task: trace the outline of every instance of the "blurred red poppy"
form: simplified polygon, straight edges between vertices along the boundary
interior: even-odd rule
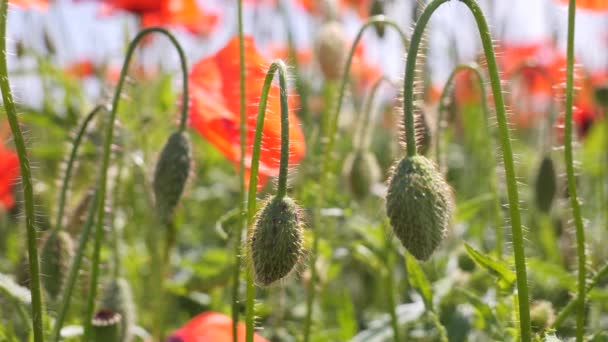
[[[3,142],[8,134],[8,130],[0,125],[0,205],[4,210],[8,210],[12,208],[15,202],[13,194],[13,187],[19,174],[19,161],[16,153],[5,146]],[[6,131],[7,133],[2,133]]]
[[[351,79],[355,86],[357,91],[362,91],[382,76],[382,71],[378,65],[369,61],[366,55],[366,48],[363,42],[359,42],[355,50],[352,61],[350,73]],[[350,49],[350,45],[345,48]]]
[[[102,0],[104,6],[102,9],[102,14],[109,14],[116,10],[121,10],[133,13],[140,16],[149,13],[161,11],[163,0]]]
[[[77,61],[69,65],[65,69],[66,74],[76,78],[82,79],[96,75],[95,74],[95,67],[93,63],[90,59],[85,58]]]
[[[210,13],[202,11],[195,0],[162,0],[160,9],[143,14],[141,23],[142,27],[157,26],[155,25],[166,26],[180,26],[197,35],[208,35],[216,26],[219,20],[217,13]]]
[[[166,339],[166,342],[232,342],[232,319],[223,314],[214,312],[205,312],[195,317]],[[243,323],[239,323],[237,329],[237,341],[245,341],[245,327]],[[257,334],[254,334],[253,342],[267,342],[269,341]]]
[[[238,165],[240,158],[240,120],[239,52],[238,38],[234,37],[226,46],[213,56],[202,59],[195,64],[189,76],[191,97],[190,122],[191,126],[218,148],[225,156]],[[245,37],[245,45],[247,138],[246,171],[250,168],[252,150],[259,99],[269,62],[257,52],[252,37]],[[259,186],[263,185],[268,176],[278,176],[280,151],[280,103],[278,86],[273,85],[268,98],[262,142],[259,172]],[[290,105],[290,164],[297,164],[305,155],[305,141],[294,110],[294,106]],[[292,104],[296,97],[289,97]]]
[[[34,9],[43,11],[48,9],[48,0],[10,0],[9,3],[10,5],[26,9]]]
[[[581,9],[593,11],[608,11],[608,1],[606,0],[577,0],[576,3],[576,7],[577,9]],[[564,5],[568,5],[569,1],[567,0],[559,0],[560,3]]]

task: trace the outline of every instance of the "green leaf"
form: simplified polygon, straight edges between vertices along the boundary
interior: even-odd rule
[[[469,221],[475,216],[483,209],[484,209],[488,202],[492,200],[494,196],[490,193],[485,193],[466,201],[464,201],[457,206],[455,216],[455,222],[464,222]]]
[[[577,288],[576,286],[577,282],[576,277],[572,274],[568,273],[565,269],[558,265],[554,264],[538,259],[532,258],[527,258],[527,266],[529,267],[530,273],[534,274],[534,278],[552,287],[560,287],[575,292]]]
[[[465,246],[466,250],[469,255],[477,264],[485,269],[491,274],[499,279],[499,285],[503,288],[512,288],[516,280],[516,276],[515,274],[506,263],[496,260],[487,255],[480,252],[475,249],[465,242]]]
[[[406,265],[410,283],[420,294],[427,309],[432,311],[432,290],[429,282],[420,266],[415,258],[408,253],[406,253]]]

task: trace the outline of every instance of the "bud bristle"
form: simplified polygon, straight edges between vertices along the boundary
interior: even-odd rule
[[[428,158],[419,155],[404,157],[395,167],[389,182],[386,200],[386,210],[394,233],[410,253],[419,260],[427,260],[439,245],[447,233],[447,229],[452,215],[452,203],[451,192],[443,177]]]
[[[303,253],[303,231],[300,211],[296,203],[289,197],[278,197],[274,196],[267,200],[257,216],[249,242],[250,253],[252,260],[255,280],[259,285],[267,286],[287,276],[300,261]]]

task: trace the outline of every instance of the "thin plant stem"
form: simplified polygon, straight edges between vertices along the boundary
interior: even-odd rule
[[[555,328],[559,327],[572,312],[574,309],[578,308],[579,302],[579,296],[573,299],[560,311],[552,325],[551,328]],[[608,276],[608,264],[605,264],[596,274],[589,282],[586,288],[586,293],[588,293],[596,287],[601,280]]]
[[[54,231],[59,231],[62,227],[63,218],[65,209],[66,199],[72,174],[73,168],[82,139],[87,130],[88,126],[92,120],[101,110],[106,109],[106,106],[102,105],[97,105],[85,118],[78,131],[72,144],[72,149],[66,165],[66,168],[61,187],[58,208],[57,214],[55,222]]]
[[[7,18],[8,0],[2,0],[0,3],[0,87],[2,92],[3,102],[13,137],[16,150],[18,156],[21,175],[21,182],[23,191],[26,223],[28,256],[29,261],[30,285],[32,309],[32,324],[34,339],[35,342],[41,342],[44,340],[43,329],[43,305],[42,301],[37,244],[37,233],[35,225],[35,217],[33,187],[30,164],[28,158],[24,139],[18,121],[16,108],[12,94],[8,77],[6,42],[6,26]]]
[[[64,291],[56,320],[53,328],[52,337],[54,342],[59,342],[61,329],[69,308],[73,292],[78,276],[78,274],[90,235],[92,228],[94,224],[96,203],[99,197],[95,196],[79,238],[78,246],[69,268]]]
[[[577,195],[577,190],[574,169],[572,139],[572,119],[573,95],[574,43],[575,20],[576,0],[570,0],[568,8],[567,53],[566,84],[565,124],[564,141],[564,152],[568,187],[573,218],[575,226],[578,263],[578,283],[576,331],[576,342],[583,341],[585,312],[585,295],[586,265],[585,242],[585,235],[581,213],[580,204]]]
[[[184,51],[178,41],[170,32],[163,28],[157,27],[150,27],[139,32],[129,45],[121,71],[119,80],[114,95],[109,120],[107,124],[106,133],[104,141],[102,162],[96,204],[97,220],[95,229],[94,246],[89,294],[86,305],[84,331],[84,340],[88,342],[91,338],[91,322],[97,289],[97,284],[99,269],[101,243],[103,236],[103,228],[105,217],[105,200],[111,148],[114,136],[114,123],[117,113],[123,86],[128,72],[129,65],[135,50],[139,42],[147,35],[153,33],[159,33],[167,37],[178,51],[183,79],[182,101],[179,131],[183,132],[186,128],[189,104],[188,81],[188,74],[187,63]]]
[[[392,242],[392,235],[387,232],[391,230],[386,230],[387,234],[386,239],[386,247],[385,249],[387,253],[385,257],[386,259],[386,274],[385,278],[387,295],[387,299],[388,309],[390,317],[391,323],[391,327],[393,331],[393,338],[395,342],[399,342],[401,341],[398,321],[398,317],[396,309],[395,291],[393,269],[395,265],[395,259],[393,253]]]
[[[323,151],[323,158],[321,162],[321,172],[318,191],[316,197],[313,216],[313,225],[310,227],[313,241],[310,256],[311,277],[307,287],[306,313],[305,320],[303,341],[308,342],[310,338],[311,327],[312,323],[313,305],[316,293],[314,287],[317,276],[316,263],[318,251],[319,239],[317,229],[321,224],[321,207],[324,200],[325,192],[329,179],[328,175],[329,171],[331,158],[336,137],[336,133],[343,100],[348,82],[352,60],[357,46],[367,28],[372,27],[376,24],[383,23],[394,29],[398,32],[405,47],[407,49],[409,45],[406,35],[395,22],[388,20],[382,15],[377,15],[369,18],[366,23],[362,25],[354,40],[348,55],[342,76],[342,78],[334,113],[330,119],[329,129],[327,135],[327,143]]]
[[[232,299],[231,313],[232,317],[232,338],[233,342],[238,342],[237,329],[239,317],[239,306],[238,299],[240,283],[240,270],[241,264],[240,260],[242,232],[246,226],[245,211],[245,202],[246,198],[245,185],[245,170],[247,117],[246,119],[246,75],[244,49],[243,9],[243,0],[237,0],[237,15],[238,29],[239,51],[239,85],[240,89],[239,106],[240,128],[240,147],[239,176],[239,210],[241,214],[237,227],[235,236],[234,255],[235,258],[233,276]]]
[[[499,137],[501,144],[508,196],[516,274],[517,278],[517,291],[521,338],[522,342],[531,342],[531,335],[529,302],[523,232],[519,207],[519,196],[515,173],[514,163],[505,107],[493,44],[489,29],[485,17],[477,3],[473,0],[461,0],[470,10],[474,17],[480,34],[484,52],[487,62],[491,85],[496,109]],[[417,22],[411,41],[410,52],[407,57],[406,74],[404,88],[404,102],[405,114],[412,111],[413,89],[413,73],[418,48],[425,28],[432,14],[437,8],[449,0],[433,0],[425,8]],[[411,149],[408,145],[408,155]]]
[[[443,114],[447,111],[446,107],[448,102],[449,90],[455,79],[456,75],[462,72],[470,72],[474,75],[481,93],[481,105],[484,116],[486,131],[485,138],[487,139],[485,143],[486,160],[490,163],[490,168],[495,172],[497,165],[492,150],[492,144],[491,140],[493,136],[490,121],[490,111],[485,90],[485,85],[484,78],[480,69],[476,64],[462,64],[456,66],[450,75],[443,89],[439,99],[439,107],[437,115],[435,141],[436,163],[440,169],[442,157],[441,152],[441,132],[443,127]],[[493,195],[493,213],[496,232],[496,252],[499,259],[503,258],[503,251],[502,212],[500,198],[497,183],[497,175],[490,177],[489,186],[489,190]]]
[[[286,186],[289,152],[289,120],[287,86],[286,78],[287,72],[287,68],[283,61],[277,60],[271,64],[266,75],[261,92],[257,116],[252,155],[247,206],[247,233],[248,239],[252,234],[252,227],[256,209],[256,199],[258,179],[259,163],[261,151],[261,143],[265,118],[267,102],[273,79],[275,72],[278,72],[280,91],[281,123],[281,140],[279,182],[278,181],[277,197],[283,197],[286,193]],[[253,342],[254,332],[254,310],[255,290],[253,280],[253,269],[250,252],[247,248],[246,251],[246,265],[247,269],[246,274],[246,342]]]
[[[363,108],[363,112],[359,116],[357,121],[358,123],[355,129],[355,135],[354,140],[355,148],[360,150],[365,149],[370,145],[368,139],[371,129],[369,123],[371,121],[372,109],[373,102],[380,87],[384,82],[393,85],[395,84],[384,75],[377,80],[375,82],[372,86]]]

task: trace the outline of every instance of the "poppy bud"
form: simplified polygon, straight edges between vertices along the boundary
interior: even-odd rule
[[[20,59],[24,57],[25,53],[25,46],[22,40],[17,40],[16,43],[15,48],[16,56]]]
[[[380,171],[376,157],[371,153],[366,151],[358,150],[355,152],[350,154],[346,159],[343,172],[352,193],[357,199],[362,199],[369,195],[371,186],[378,181],[380,177]]]
[[[49,55],[55,55],[56,53],[56,47],[54,42],[50,35],[50,34],[47,29],[44,29],[43,34],[43,42],[46,50]]]
[[[445,237],[452,212],[452,201],[449,187],[441,175],[430,160],[424,156],[417,155],[404,157],[395,167],[389,182],[386,200],[386,210],[395,235],[399,238],[405,248],[415,257],[420,260],[427,260]]]
[[[596,88],[595,93],[595,97],[596,101],[600,106],[604,107],[608,107],[608,84],[606,84]]]
[[[316,40],[316,51],[319,65],[324,76],[327,80],[337,80],[342,74],[344,65],[347,57],[347,53],[346,49],[347,43],[346,37],[340,24],[335,21],[331,21],[324,24],[319,31]]]
[[[543,212],[548,213],[550,210],[557,191],[557,178],[553,161],[548,154],[542,160],[538,170],[535,182],[535,197],[537,208]]]
[[[120,339],[121,319],[121,315],[118,313],[111,310],[103,309],[95,314],[92,320],[92,328],[93,342],[119,341],[123,341]]]
[[[458,255],[458,266],[462,271],[471,273],[475,270],[476,266],[475,262],[473,260],[465,251],[461,251]]]
[[[156,208],[159,216],[165,224],[171,221],[176,207],[182,195],[189,176],[192,162],[190,142],[186,134],[182,132],[175,132],[170,136],[161,153],[156,166],[153,183],[156,203]]]
[[[119,333],[120,341],[126,342],[131,340],[132,336],[132,329],[135,324],[136,318],[135,307],[131,289],[128,282],[122,278],[117,278],[107,283],[103,290],[101,302],[101,307],[102,309],[120,314],[121,320],[121,325]]]
[[[256,219],[249,243],[256,283],[267,286],[287,276],[301,259],[303,251],[303,235],[300,210],[295,202],[287,196],[281,197],[274,196],[267,200]]]
[[[551,302],[543,300],[534,303],[530,310],[531,326],[534,332],[541,332],[553,324],[553,322],[555,319],[555,314],[553,306]]]
[[[74,254],[74,245],[72,239],[69,234],[63,231],[52,231],[48,233],[43,242],[41,250],[40,267],[40,272],[42,276],[42,282],[47,294],[52,300],[56,300],[61,293],[70,266],[71,260]]]
[[[374,0],[372,3],[370,10],[370,16],[380,15],[384,15],[385,14],[384,5],[384,0]],[[377,34],[380,38],[383,38],[385,34],[385,24],[381,23],[376,23],[374,26],[375,30]]]

